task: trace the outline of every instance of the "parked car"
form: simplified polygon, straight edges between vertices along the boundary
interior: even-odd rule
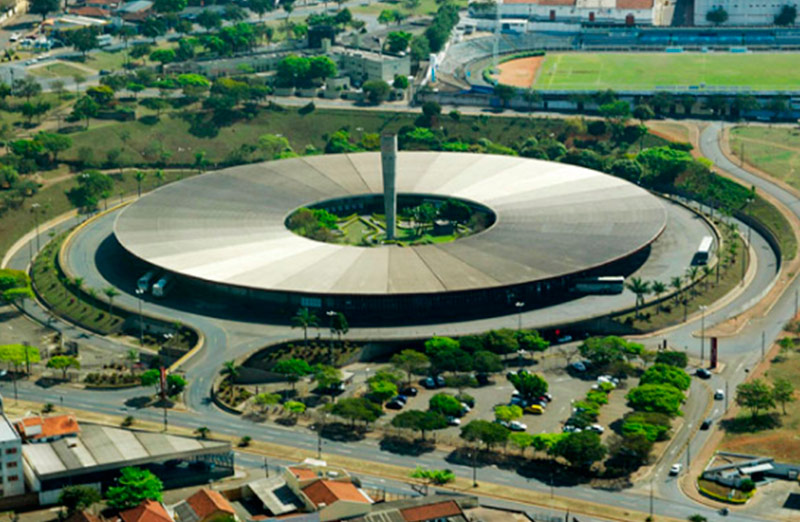
[[[434,377],[429,377],[423,380],[422,383],[423,386],[428,389],[433,389],[437,388],[444,387],[445,383],[444,378],[440,376]]]
[[[515,405],[520,407],[524,409],[530,405],[529,401],[518,396],[515,396],[511,398],[510,403],[511,405]]]
[[[462,416],[465,415],[471,411],[471,410],[470,406],[463,402],[461,404],[461,412]]]
[[[486,374],[482,373],[478,373],[477,375],[476,373],[476,379],[479,385],[484,386],[489,384],[490,383],[489,376]]]
[[[460,426],[462,421],[458,418],[452,416],[448,416],[447,418],[447,422],[449,426]]]
[[[495,423],[499,424],[504,427],[509,428],[509,423],[506,421],[499,419],[495,419]]]
[[[533,404],[525,407],[524,408],[524,412],[527,413],[540,415],[544,413],[544,408],[541,406],[537,404]]]
[[[678,463],[671,465],[671,467],[669,473],[671,476],[675,476],[679,474],[681,474],[680,473],[682,469],[682,464]]]
[[[418,394],[418,389],[414,387],[406,387],[401,389],[400,390],[400,394],[401,394],[408,397],[416,397]]]
[[[588,431],[592,431],[598,434],[602,434],[604,433],[604,429],[601,425],[597,424],[592,424],[585,429]]]
[[[508,428],[512,431],[526,431],[527,429],[527,425],[518,421],[514,420],[509,423]]]
[[[580,372],[581,373],[586,371],[587,369],[585,365],[581,362],[577,361],[569,364],[568,370],[569,369],[576,372]]]
[[[713,423],[713,419],[709,418],[707,418],[701,423],[700,428],[702,430],[708,430],[711,426]]]
[[[597,382],[600,384],[601,383],[609,383],[616,387],[619,385],[619,379],[611,376],[609,375],[602,375],[597,378]]]
[[[21,34],[17,32],[13,33],[12,33],[9,39],[10,42],[16,42],[20,40],[21,36]]]
[[[386,408],[395,410],[399,410],[403,408],[405,405],[403,402],[395,400],[390,400],[390,401],[386,403]]]
[[[582,431],[579,427],[569,424],[568,424],[563,427],[562,431],[565,433],[579,433]]]
[[[703,379],[710,379],[712,375],[709,371],[703,368],[698,368],[695,373],[696,376]]]
[[[714,394],[714,399],[717,400],[724,400],[725,396],[724,390],[720,389],[717,389]]]
[[[404,395],[401,394],[394,396],[391,400],[402,402],[405,405],[407,403],[408,399],[409,398]]]

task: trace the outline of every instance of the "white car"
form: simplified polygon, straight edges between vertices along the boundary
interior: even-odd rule
[[[17,42],[21,38],[21,34],[17,32],[13,33],[12,33],[9,39],[10,42]]]
[[[717,389],[714,394],[714,399],[717,400],[724,400],[725,396],[724,390],[720,389]]]
[[[598,434],[602,434],[604,433],[604,429],[601,425],[597,424],[594,424],[587,427],[586,430],[591,431],[592,431]]]
[[[510,422],[508,428],[512,431],[526,431],[527,429],[527,425],[518,421],[515,420]]]
[[[579,428],[573,425],[565,425],[562,430],[565,433],[579,433],[582,431],[581,428]]]
[[[682,464],[676,463],[671,466],[669,473],[672,476],[679,475],[682,470]]]
[[[453,426],[459,426],[461,425],[461,421],[460,419],[455,417],[449,416],[448,418],[447,416],[447,421],[448,425]]]
[[[619,385],[619,379],[616,378],[609,375],[602,375],[597,378],[597,382],[600,383],[609,383],[614,385],[615,387]]]

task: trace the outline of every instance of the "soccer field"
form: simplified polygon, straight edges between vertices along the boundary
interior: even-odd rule
[[[800,53],[548,53],[538,71],[533,87],[537,89],[569,90],[636,89],[652,89],[658,87],[684,87],[705,85],[711,87],[738,87],[756,90],[791,90],[800,89]]]

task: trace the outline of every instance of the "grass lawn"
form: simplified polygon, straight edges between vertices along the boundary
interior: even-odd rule
[[[737,126],[730,132],[730,148],[733,154],[741,159],[743,153],[745,161],[774,177],[783,181],[795,188],[800,189],[800,133],[797,129],[784,127],[748,126]]]
[[[616,89],[650,89],[658,87],[714,86],[745,87],[757,90],[771,90],[794,89],[800,81],[800,70],[797,66],[800,60],[800,54],[796,53],[547,53],[533,86],[538,89],[587,90]]]
[[[418,6],[410,10],[405,3],[396,1],[364,2],[360,5],[349,8],[353,14],[368,14],[379,15],[382,10],[398,10],[409,16],[417,16],[434,15],[439,7],[435,0],[421,0]],[[465,0],[455,0],[455,4],[462,9],[466,9],[468,2]],[[332,2],[330,6],[336,6]]]
[[[783,415],[779,404],[771,416],[762,416],[761,425],[779,425],[771,429],[753,429],[749,410],[742,411],[737,419],[725,422],[724,426],[730,426],[719,448],[721,450],[774,457],[778,461],[785,462],[800,463],[800,438],[798,434],[800,427],[800,402],[786,404],[787,415]],[[796,389],[800,389],[800,374],[797,370],[800,365],[800,341],[795,337],[795,345],[781,349],[781,353],[773,359],[770,369],[766,372],[765,379],[769,382],[779,379],[789,380]]]
[[[29,68],[28,71],[31,75],[44,78],[71,78],[77,75],[84,76],[88,75],[87,71],[64,62],[56,62],[41,67]]]

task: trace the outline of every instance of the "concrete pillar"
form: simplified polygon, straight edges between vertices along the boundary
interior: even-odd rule
[[[397,134],[385,134],[381,136],[381,153],[384,201],[384,210],[386,222],[386,237],[390,240],[395,239],[396,233],[396,216],[397,202],[396,179]]]

